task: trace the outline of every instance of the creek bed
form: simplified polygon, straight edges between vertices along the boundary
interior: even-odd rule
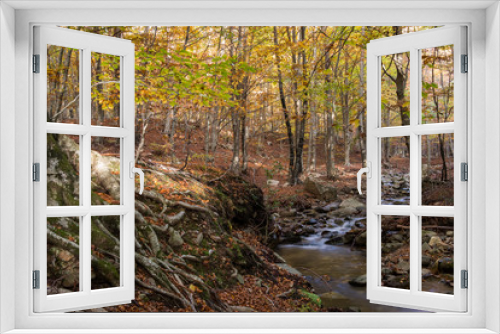
[[[415,310],[379,305],[370,303],[366,298],[366,287],[356,287],[352,286],[347,282],[354,278],[366,274],[366,252],[362,250],[351,250],[349,246],[339,245],[329,245],[324,243],[327,239],[321,237],[320,232],[313,236],[305,237],[302,243],[286,245],[280,245],[276,252],[283,257],[287,262],[287,264],[301,272],[314,288],[316,293],[319,295],[330,292],[335,292],[334,296],[335,300],[322,300],[326,306],[333,306],[348,307],[353,306],[358,308],[363,312],[416,312]]]

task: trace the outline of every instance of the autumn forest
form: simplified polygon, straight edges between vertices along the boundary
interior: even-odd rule
[[[213,26],[131,27],[69,27],[73,29],[130,40],[135,44],[135,164],[147,174],[144,195],[136,194],[135,208],[136,236],[136,299],[131,303],[86,311],[93,312],[339,312],[410,311],[371,304],[366,299],[366,197],[356,191],[356,174],[366,161],[366,46],[371,40],[416,32],[434,27]],[[47,51],[47,122],[80,123],[80,53],[73,49],[51,45]],[[445,46],[422,50],[422,124],[453,122],[453,47]],[[61,294],[79,290],[78,218],[48,218],[48,294]],[[427,292],[453,293],[453,218],[425,218],[422,240],[422,288]],[[80,136],[47,134],[48,206],[78,205]],[[453,134],[422,135],[422,201],[427,205],[453,205]],[[381,56],[381,126],[409,126],[410,53]],[[120,56],[92,53],[92,125],[120,126]],[[92,290],[120,285],[119,227],[114,216],[92,218]],[[382,286],[409,289],[409,218],[392,216],[382,220]],[[115,138],[92,137],[92,205],[120,204],[120,141]],[[394,137],[381,140],[382,203],[392,205],[409,204],[410,137]]]

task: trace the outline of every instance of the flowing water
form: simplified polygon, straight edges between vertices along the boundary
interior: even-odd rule
[[[339,237],[356,228],[365,228],[366,218],[359,218],[331,219],[322,224],[318,223],[314,224],[314,233],[307,236],[301,236],[301,242],[294,244],[280,245],[277,251],[286,261],[288,265],[301,272],[314,288],[316,293],[321,296],[324,307],[334,306],[345,308],[353,306],[364,312],[419,312],[415,310],[372,304],[366,298],[366,287],[357,287],[350,285],[349,281],[366,274],[366,251],[353,249],[346,245],[333,245],[326,243],[333,237]],[[409,174],[393,174],[383,175],[382,180],[383,195],[381,199],[382,205],[408,205],[410,199]],[[453,288],[445,283],[439,277],[435,280],[424,280],[425,291],[448,294],[453,294]],[[299,213],[298,219],[303,221],[306,217],[303,213]]]
[[[342,225],[330,225],[326,227],[316,229],[314,234],[302,238],[300,244],[280,245],[277,251],[287,262],[287,264],[300,271],[311,284],[318,295],[334,291],[333,298],[322,298],[324,306],[331,306],[348,307],[353,306],[358,308],[363,312],[416,312],[415,310],[372,304],[366,298],[366,287],[354,287],[347,282],[366,273],[366,250],[353,250],[347,245],[330,245],[326,243],[329,239],[321,236],[327,231],[340,236],[354,228],[355,224],[364,224],[366,218],[346,218]],[[383,200],[383,204],[401,205],[409,201],[409,190],[406,186],[401,188],[399,196]]]
[[[366,252],[361,250],[351,250],[349,246],[341,245],[331,245],[324,243],[329,239],[321,237],[321,232],[325,230],[342,234],[350,230],[350,227],[363,218],[357,218],[345,222],[342,227],[321,229],[314,234],[303,238],[301,243],[288,245],[280,245],[277,251],[287,262],[287,264],[300,271],[311,284],[318,295],[329,292],[335,292],[335,300],[322,300],[326,306],[336,306],[345,307],[354,306],[365,312],[415,312],[415,310],[372,304],[366,299],[366,287],[352,287],[348,282],[354,278],[366,274]]]

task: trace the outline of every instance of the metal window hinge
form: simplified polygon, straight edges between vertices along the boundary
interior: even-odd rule
[[[461,57],[461,73],[468,73],[468,55],[462,54]]]
[[[40,55],[36,54],[34,54],[33,57],[33,73],[40,73]]]
[[[468,181],[468,164],[466,163],[461,163],[461,181]]]
[[[32,180],[35,182],[39,182],[40,180],[40,165],[39,163],[35,163],[33,164],[32,175]]]
[[[461,270],[461,288],[463,289],[467,289],[468,287],[468,271],[466,270]]]
[[[38,270],[34,270],[32,280],[33,280],[32,285],[33,289],[40,289],[40,271]]]

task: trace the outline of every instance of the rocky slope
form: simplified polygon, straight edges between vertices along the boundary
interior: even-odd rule
[[[283,262],[272,250],[264,245],[268,223],[262,190],[238,177],[228,174],[214,173],[204,178],[159,165],[141,166],[147,174],[144,195],[136,194],[135,222],[136,226],[135,254],[136,264],[136,299],[130,304],[89,311],[106,312],[195,312],[314,311],[319,309],[319,304],[308,283],[301,277],[279,267],[275,262]],[[50,294],[78,291],[79,218],[48,218],[48,282]],[[74,205],[78,202],[78,144],[68,135],[48,135],[49,204]],[[115,219],[108,217],[95,217],[92,222],[92,289],[117,286],[119,282],[119,270],[120,232]],[[92,205],[118,204],[119,192],[119,161],[116,157],[92,151]]]

